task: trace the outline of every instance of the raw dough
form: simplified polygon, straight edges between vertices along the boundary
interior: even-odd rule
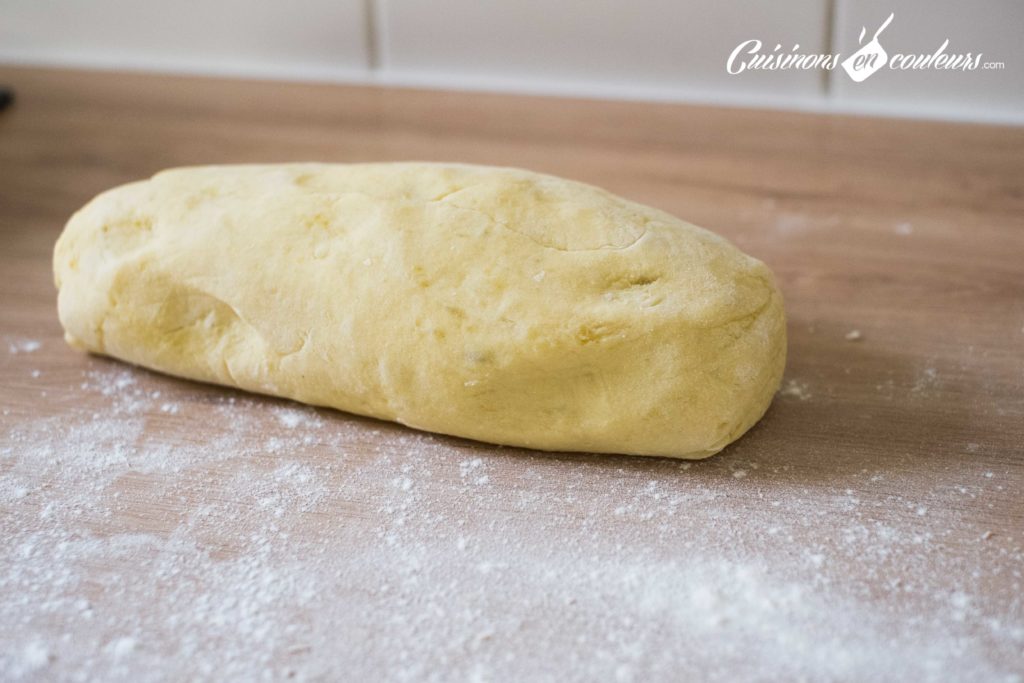
[[[396,164],[303,164],[178,168],[101,194],[72,217],[54,250],[60,317],[70,344],[164,372],[395,421],[426,430],[529,448],[703,458],[738,438],[762,416],[779,384],[785,361],[785,321],[781,296],[767,267],[708,231],[585,184],[516,169],[450,164],[404,163]]]

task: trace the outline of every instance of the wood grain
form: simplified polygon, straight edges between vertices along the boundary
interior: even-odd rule
[[[507,514],[563,523],[587,508],[580,500],[605,498],[613,481],[674,480],[673,487],[700,486],[724,496],[741,540],[752,540],[766,516],[766,500],[799,500],[799,514],[821,517],[795,535],[794,551],[817,544],[846,563],[824,595],[864,588],[866,605],[894,600],[885,587],[883,562],[842,552],[838,539],[844,514],[836,497],[854,489],[864,521],[921,531],[936,540],[894,570],[927,573],[961,563],[978,574],[968,582],[984,604],[1003,603],[1003,618],[1021,625],[1024,458],[1024,129],[734,109],[15,68],[4,67],[0,81],[15,87],[18,102],[0,116],[0,332],[8,343],[30,338],[43,343],[34,354],[0,354],[1,440],[30,421],[105,402],[94,393],[74,390],[86,372],[119,364],[82,355],[62,345],[49,262],[53,243],[69,214],[101,190],[177,165],[291,161],[449,160],[519,166],[589,182],[717,231],[770,265],[780,279],[789,317],[789,358],[784,389],[760,425],[721,455],[682,472],[669,460],[541,454],[437,438],[456,457],[486,457],[493,494],[474,513],[480,524]],[[187,500],[155,496],[161,474],[121,478],[119,513],[90,520],[93,533],[171,533],[203,489]],[[175,396],[189,420],[155,411],[147,427],[153,438],[202,444],[211,424],[202,416],[224,391],[134,370],[142,385]],[[325,411],[332,424],[345,425],[348,456],[371,472],[382,449],[414,437],[404,428]],[[980,621],[968,625],[981,644],[966,655],[982,671],[1020,672],[1020,643],[1013,635],[982,636]],[[379,523],[372,499],[355,496],[317,509],[316,528]],[[602,527],[669,554],[642,521]],[[511,501],[528,489],[551,503],[525,513]],[[432,478],[425,493],[443,500],[459,476]],[[921,598],[910,596],[902,608],[911,620]],[[230,460],[207,471],[226,477],[234,466]],[[964,484],[978,495],[957,497],[949,491]],[[581,488],[576,498],[559,495],[569,482]],[[229,496],[211,476],[209,496]],[[232,545],[215,534],[206,540],[212,548]],[[33,505],[31,496],[3,506]],[[545,473],[531,485],[525,472]],[[313,448],[309,462],[328,457]]]

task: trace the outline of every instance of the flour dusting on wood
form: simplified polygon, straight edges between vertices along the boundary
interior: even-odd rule
[[[967,680],[1020,681],[1024,628],[1021,538],[993,534],[964,515],[1001,491],[1000,471],[965,468],[919,501],[905,497],[899,471],[867,470],[831,481],[792,477],[784,458],[748,457],[742,442],[721,457],[701,463],[530,453],[423,434],[388,424],[164,378],[115,363],[92,359],[92,371],[53,392],[92,400],[65,400],[51,417],[24,415],[5,405],[0,462],[0,502],[8,512],[0,521],[0,678],[7,680],[235,680],[335,678],[406,681],[439,680]],[[783,400],[811,398],[805,383],[793,380],[783,389]],[[946,546],[967,534],[977,549],[951,558]],[[1006,573],[1013,591],[981,590]],[[918,392],[936,382],[926,369]],[[26,383],[44,381],[25,367]]]

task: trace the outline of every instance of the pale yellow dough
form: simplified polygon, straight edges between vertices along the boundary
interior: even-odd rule
[[[70,344],[165,372],[399,422],[430,431],[529,448],[702,458],[717,452],[748,430],[765,412],[780,381],[785,361],[785,321],[781,296],[767,267],[717,236],[661,211],[631,202],[588,185],[517,169],[453,164],[403,163],[395,164],[302,164],[181,168],[102,193],[72,217],[56,246],[54,259],[60,318]]]

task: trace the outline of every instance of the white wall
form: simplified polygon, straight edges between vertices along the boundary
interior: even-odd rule
[[[1004,0],[965,3],[961,0],[774,0],[770,2],[671,0],[295,0],[288,2],[237,0],[0,0],[0,61],[261,76],[717,103],[1024,123],[1024,1]],[[1003,61],[1005,69],[966,72],[881,70],[863,83],[855,83],[841,70],[756,71],[729,76],[724,67],[729,54],[741,41],[759,37],[769,50],[781,42],[785,52],[798,43],[802,53],[840,52],[844,57],[857,50],[860,28],[866,25],[869,37],[892,11],[897,16],[880,38],[887,52],[931,53],[948,37],[948,52],[981,52],[985,61]]]
[[[0,0],[0,61],[182,71],[322,78],[357,78],[367,72],[367,29],[364,0],[297,0],[280,2],[255,0]]]

